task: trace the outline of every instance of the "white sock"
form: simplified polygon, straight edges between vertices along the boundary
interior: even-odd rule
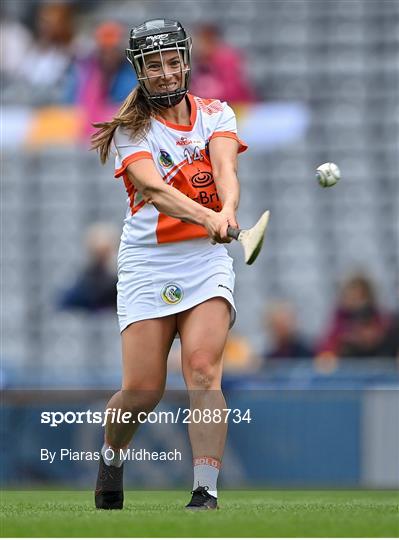
[[[114,449],[105,442],[101,450],[101,454],[103,458],[106,465],[108,466],[121,467],[124,461],[120,454],[120,449]]]
[[[217,498],[217,481],[221,464],[219,460],[209,457],[201,457],[197,458],[194,458],[193,462],[194,464],[194,480],[193,491],[200,486],[208,488],[208,493],[213,496]]]

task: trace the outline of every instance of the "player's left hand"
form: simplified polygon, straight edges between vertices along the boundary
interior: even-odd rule
[[[227,230],[228,226],[236,228],[240,228],[236,218],[235,212],[235,208],[226,204],[221,211],[220,214],[226,218],[226,222],[220,230],[220,234],[221,238],[224,243],[229,243],[233,240],[227,234]]]

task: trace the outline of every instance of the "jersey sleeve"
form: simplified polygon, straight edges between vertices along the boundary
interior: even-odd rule
[[[223,103],[223,110],[218,121],[214,131],[209,138],[209,141],[216,137],[223,137],[235,139],[239,144],[238,153],[244,152],[249,146],[239,138],[237,134],[237,126],[235,114],[233,110],[227,103]]]
[[[115,132],[113,139],[113,145],[116,153],[115,162],[115,172],[114,177],[117,178],[121,177],[125,173],[128,166],[132,163],[141,159],[152,159],[152,156],[148,142],[145,138],[138,142],[132,141],[131,137],[127,131],[119,127],[118,127]]]

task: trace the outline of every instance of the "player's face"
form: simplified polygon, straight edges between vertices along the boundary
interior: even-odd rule
[[[145,74],[148,78],[146,81],[146,87],[151,94],[155,94],[169,92],[173,92],[181,88],[184,70],[187,68],[184,64],[178,51],[163,51],[161,59],[160,53],[155,53],[145,57]]]

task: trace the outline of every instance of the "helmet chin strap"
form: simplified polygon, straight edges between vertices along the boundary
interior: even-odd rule
[[[155,95],[148,94],[147,98],[152,102],[163,108],[170,108],[176,105],[181,102],[187,93],[186,89],[182,89],[172,94],[166,93],[155,94]]]

